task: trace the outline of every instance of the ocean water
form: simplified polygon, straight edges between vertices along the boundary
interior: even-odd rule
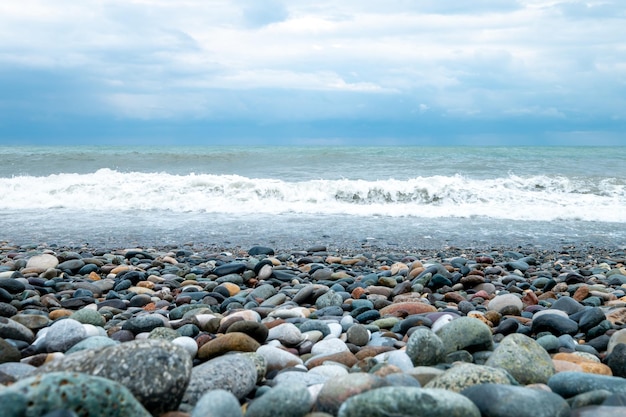
[[[626,247],[626,147],[523,147],[519,148],[477,147],[0,147],[0,240],[18,244],[43,242],[62,245],[92,244],[110,246],[203,244],[224,247],[264,244],[282,248],[297,248],[316,243],[339,248],[377,247],[407,250],[420,248],[516,246],[532,245],[547,248],[574,245]]]

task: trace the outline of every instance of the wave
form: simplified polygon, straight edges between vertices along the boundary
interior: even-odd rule
[[[194,212],[253,215],[257,213],[272,214],[290,213],[315,214],[345,214],[359,216],[398,216],[431,218],[452,217],[488,217],[502,219],[548,221],[558,219],[626,223],[626,181],[616,178],[573,178],[541,175],[524,177],[511,174],[494,179],[473,179],[461,175],[416,177],[406,180],[393,179],[374,181],[345,179],[327,180],[287,181],[269,178],[252,178],[236,175],[220,175],[198,174],[176,175],[165,173],[120,172],[106,168],[87,174],[56,174],[43,177],[33,176],[21,176],[0,179],[0,210],[34,210],[62,209],[85,210],[97,212],[162,210],[172,212]]]

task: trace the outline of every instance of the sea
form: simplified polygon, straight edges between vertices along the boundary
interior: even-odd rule
[[[260,245],[283,249],[303,249],[312,245],[323,245],[330,249],[350,249],[375,248],[405,252],[420,249],[520,247],[529,246],[548,249],[576,246],[626,248],[626,147],[351,147],[143,146],[139,147],[71,146],[1,146],[0,151],[0,241],[17,245],[36,244],[79,246],[128,247],[201,245],[232,249]]]

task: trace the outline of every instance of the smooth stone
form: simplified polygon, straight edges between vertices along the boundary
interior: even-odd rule
[[[364,325],[358,324],[354,324],[348,328],[346,333],[347,341],[357,346],[365,346],[369,342],[370,338],[370,333]]]
[[[345,366],[338,364],[327,364],[325,365],[318,366],[308,371],[309,374],[317,374],[325,376],[328,379],[332,379],[343,376],[348,375],[348,370]]]
[[[104,336],[93,336],[85,339],[77,343],[65,352],[68,355],[82,350],[93,349],[97,349],[109,346],[117,345],[121,342],[116,341]]]
[[[585,311],[578,322],[579,326],[581,332],[587,333],[594,327],[598,325],[606,319],[605,315],[602,309],[597,307],[593,307]]]
[[[548,382],[548,386],[556,393],[565,398],[573,397],[586,392],[597,390],[607,390],[613,393],[623,394],[626,393],[626,379],[618,377],[579,372],[559,372],[552,376]]]
[[[278,340],[283,344],[287,346],[293,346],[299,344],[304,338],[301,332],[294,324],[290,323],[284,323],[277,326],[271,328],[268,333],[267,340]]]
[[[549,332],[557,336],[568,334],[573,335],[578,332],[578,324],[574,321],[568,318],[565,318],[555,314],[545,314],[537,318],[533,317],[531,329],[533,333]]]
[[[43,416],[47,413],[62,409],[72,411],[92,417],[130,416],[145,417],[151,417],[151,415],[125,386],[109,379],[80,373],[64,372],[52,372],[23,379],[4,389],[0,390],[0,400],[3,404],[3,416]]]
[[[218,389],[222,389],[231,393],[240,401],[254,389],[257,379],[257,370],[254,361],[244,354],[237,353],[218,357],[196,366],[192,370],[188,386],[183,397],[182,403],[193,407],[207,391]]]
[[[261,345],[256,351],[257,354],[261,356],[266,360],[268,372],[292,367],[304,364],[301,358],[291,353],[277,347],[268,345]]]
[[[60,263],[55,267],[63,271],[69,271],[75,273],[83,267],[85,266],[85,262],[80,259],[71,259]]]
[[[582,304],[570,297],[566,296],[567,297],[560,297],[552,304],[551,309],[555,309],[564,311],[569,315],[579,312],[585,308]]]
[[[371,374],[359,372],[360,373],[353,373],[328,380],[323,386],[318,395],[316,400],[315,409],[319,411],[328,413],[332,415],[336,415],[341,405],[349,398],[355,395],[389,385],[383,378]]]
[[[560,345],[559,340],[557,337],[551,334],[548,334],[537,338],[536,342],[541,346],[548,352],[553,352],[557,351]]]
[[[319,373],[304,372],[298,371],[284,371],[286,372],[281,372],[273,378],[274,386],[281,384],[293,385],[294,384],[303,384],[308,387],[312,385],[323,384],[329,379],[329,377]]]
[[[256,399],[249,404],[246,411],[246,417],[302,417],[310,411],[312,399],[307,388],[304,384],[292,383],[294,384],[280,384],[270,390],[259,398]]]
[[[0,288],[5,290],[11,294],[18,294],[22,292],[26,289],[26,285],[18,279],[4,278],[0,280]]]
[[[610,338],[607,347],[607,353],[610,354],[618,344],[626,344],[626,328],[625,328],[618,330],[610,336]]]
[[[81,322],[68,318],[54,322],[52,325],[47,328],[48,330],[45,337],[45,345],[48,352],[64,352],[66,351],[79,342],[87,337],[87,333]]]
[[[245,320],[240,321],[236,322],[229,326],[226,333],[238,332],[247,334],[258,342],[263,343],[267,340],[269,333],[268,328],[263,324],[255,321]]]
[[[251,256],[266,255],[270,255],[270,256],[275,254],[275,252],[273,248],[262,246],[254,246],[248,250],[248,254]]]
[[[118,382],[128,388],[147,410],[155,414],[177,409],[190,378],[192,365],[191,357],[184,349],[167,341],[154,339],[132,341],[98,349],[83,350],[72,354],[53,362],[49,363],[38,369],[38,373],[61,371],[79,372],[102,377]]]
[[[243,273],[246,269],[246,264],[238,262],[227,263],[219,266],[213,269],[212,273],[220,277],[232,274],[239,274]]]
[[[221,389],[214,389],[203,394],[193,409],[190,417],[243,417],[243,415],[239,401],[231,392]]]
[[[554,365],[550,356],[543,347],[534,340],[527,336],[516,333],[505,337],[496,348],[486,361],[485,365],[506,370],[518,382],[523,385],[539,383],[546,383],[555,372]]]
[[[483,416],[529,417],[570,417],[570,407],[566,401],[558,395],[544,390],[515,386],[496,384],[482,384],[472,386],[463,390],[460,394],[471,400],[478,408]]]
[[[612,351],[607,357],[605,362],[611,370],[614,376],[622,377],[622,378],[626,377],[626,344],[621,343],[616,345]]]
[[[319,342],[314,345],[311,351],[312,354],[316,356],[319,355],[327,355],[349,351],[349,349],[345,343],[341,340],[336,338],[326,339]]]
[[[380,363],[385,363],[394,366],[403,371],[408,371],[414,368],[414,366],[410,358],[405,351],[397,350],[393,350],[395,351],[384,352],[376,356],[375,359]]]
[[[460,394],[438,389],[427,389],[411,387],[381,387],[352,397],[346,400],[339,409],[337,417],[411,417],[415,416],[444,417],[481,417],[480,411],[470,400]]]
[[[231,332],[218,337],[206,343],[199,348],[197,355],[199,359],[209,359],[231,352],[254,352],[261,346],[256,340],[244,333]]]
[[[43,315],[37,314],[25,314],[21,313],[12,317],[12,321],[13,320],[25,326],[33,331],[37,331],[41,329],[50,325],[51,321],[48,317]]]
[[[124,322],[122,326],[122,330],[127,330],[131,331],[134,335],[145,332],[149,332],[156,328],[165,326],[164,319],[163,317],[155,314],[144,314],[137,316],[133,317]]]
[[[28,259],[26,266],[26,268],[30,268],[37,269],[44,271],[52,268],[56,268],[59,264],[59,261],[56,256],[49,254],[43,254],[39,255],[36,255]]]
[[[189,354],[191,358],[195,358],[198,351],[198,346],[196,341],[192,337],[186,336],[179,336],[171,341],[172,344],[179,346],[186,350]]]
[[[318,320],[308,320],[301,324],[299,327],[300,332],[304,333],[309,331],[316,330],[321,332],[323,337],[328,336],[331,332],[329,325],[325,323]]]
[[[21,355],[19,350],[12,344],[8,342],[2,338],[0,338],[0,363],[13,362],[19,362],[21,359]]]
[[[12,377],[16,380],[22,379],[28,376],[32,373],[37,369],[35,366],[26,363],[18,362],[6,362],[0,364],[0,372],[1,372]]]
[[[470,386],[487,383],[504,384],[510,385],[516,383],[512,376],[507,371],[503,369],[468,363],[462,363],[460,362],[447,370],[442,374],[436,377],[425,385],[426,388],[438,388],[458,392]]]
[[[602,406],[589,406],[573,410],[570,417],[626,417],[626,407]]]
[[[28,343],[32,343],[35,339],[35,336],[32,330],[22,324],[15,321],[9,318],[0,317],[0,337],[6,339],[11,339],[24,341]]]
[[[503,315],[519,315],[523,308],[523,304],[521,299],[517,295],[513,294],[504,294],[502,295],[498,295],[489,301],[488,306],[488,310],[495,311]]]
[[[436,307],[432,306],[432,305],[420,302],[401,302],[397,303],[394,303],[379,310],[381,316],[392,315],[402,313],[409,315],[428,313],[437,311]]]
[[[427,327],[418,327],[412,333],[407,342],[406,351],[414,366],[424,366],[435,365],[441,362],[443,362],[445,354],[445,347],[441,339]]]
[[[468,317],[461,317],[450,322],[441,328],[436,334],[443,342],[446,354],[459,350],[466,350],[471,351],[490,350],[493,344],[491,329],[484,323],[480,320]]]

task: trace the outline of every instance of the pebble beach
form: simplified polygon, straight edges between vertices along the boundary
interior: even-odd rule
[[[338,249],[325,245],[286,249],[261,246],[222,248],[189,244],[164,247],[102,248],[88,246],[14,245],[8,242],[0,244],[0,394],[5,416],[148,416],[179,417],[240,416],[521,416],[626,416],[626,252],[620,247],[607,248],[567,246],[549,249],[532,247],[473,249],[450,247],[435,249],[358,247]]]

